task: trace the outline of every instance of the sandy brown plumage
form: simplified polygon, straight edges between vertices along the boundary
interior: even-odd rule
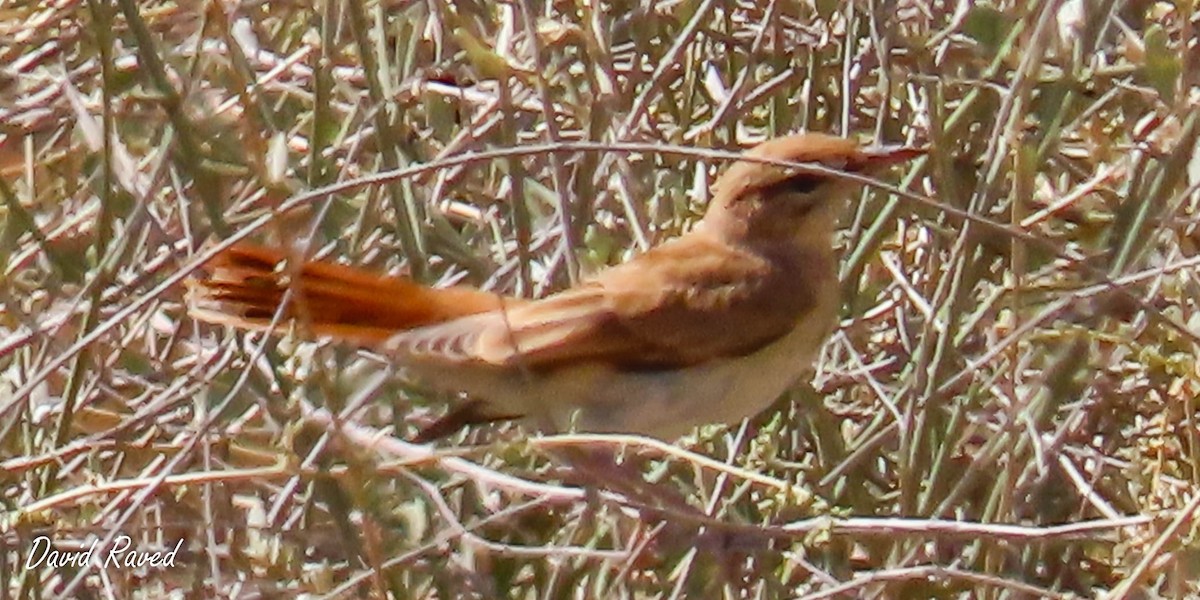
[[[694,230],[554,295],[533,302],[463,287],[437,289],[336,264],[313,262],[290,268],[281,263],[286,254],[251,245],[235,246],[211,261],[208,277],[190,282],[192,313],[200,319],[252,329],[269,325],[289,288],[295,296],[285,307],[284,320],[295,320],[303,331],[369,345],[385,352],[436,387],[465,391],[480,400],[471,420],[524,415],[547,427],[636,432],[672,438],[698,423],[727,422],[759,412],[808,366],[836,318],[836,263],[830,239],[841,202],[857,184],[825,172],[739,160],[717,181],[709,211]],[[807,134],[767,141],[748,152],[748,156],[803,162],[833,170],[869,174],[920,154],[908,148],[867,148],[844,138]]]

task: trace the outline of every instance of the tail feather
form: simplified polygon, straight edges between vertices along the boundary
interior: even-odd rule
[[[279,311],[288,291],[293,291],[282,312],[282,322],[295,321],[301,329],[315,336],[327,336],[367,345],[380,344],[400,332],[465,316],[514,306],[522,301],[465,287],[431,288],[401,277],[384,277],[370,272],[331,263],[312,261],[295,268],[288,268],[286,253],[243,243],[221,252],[207,265],[208,277],[188,281],[189,313],[201,320],[255,330],[265,330]]]

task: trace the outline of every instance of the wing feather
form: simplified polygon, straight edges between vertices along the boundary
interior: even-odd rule
[[[582,361],[607,361],[629,370],[654,370],[696,365],[712,359],[748,355],[792,330],[804,314],[816,307],[815,286],[833,285],[833,263],[812,265],[810,271],[822,275],[806,282],[786,275],[795,272],[790,262],[822,260],[821,256],[799,254],[793,245],[745,251],[695,234],[664,244],[573,289],[536,301],[402,334],[392,343],[414,358],[437,361],[467,362],[500,367],[522,366],[536,372]]]

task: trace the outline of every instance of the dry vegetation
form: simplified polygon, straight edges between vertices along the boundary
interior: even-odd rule
[[[859,598],[1181,597],[1200,594],[1198,372],[1197,126],[1200,83],[1194,3],[1105,0],[979,3],[864,0],[530,2],[343,0],[304,2],[60,2],[0,6],[0,597],[236,597],[318,595],[411,598]],[[932,154],[864,195],[844,219],[844,318],[814,378],[746,428],[709,429],[675,447],[619,438],[535,437],[514,427],[481,428],[421,449],[402,441],[444,408],[369,352],[202,327],[184,314],[181,281],[214,245],[244,236],[434,282],[460,281],[534,297],[686,228],[703,210],[708,185],[724,163],[701,149],[735,150],[763,137],[802,129],[931,144]],[[183,543],[173,568],[24,568],[39,535],[70,551],[123,535],[144,552]],[[564,446],[616,446],[650,484],[619,486],[562,465]]]

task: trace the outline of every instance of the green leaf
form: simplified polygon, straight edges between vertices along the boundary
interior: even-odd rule
[[[1012,20],[1000,11],[992,7],[984,6],[977,6],[971,9],[963,25],[963,31],[980,44],[991,54],[998,52],[1012,25]]]
[[[1178,54],[1170,49],[1168,35],[1159,25],[1152,25],[1147,30],[1145,37],[1145,60],[1142,71],[1142,75],[1147,83],[1157,91],[1165,102],[1172,103],[1174,99],[1177,81],[1180,75],[1181,67]]]

